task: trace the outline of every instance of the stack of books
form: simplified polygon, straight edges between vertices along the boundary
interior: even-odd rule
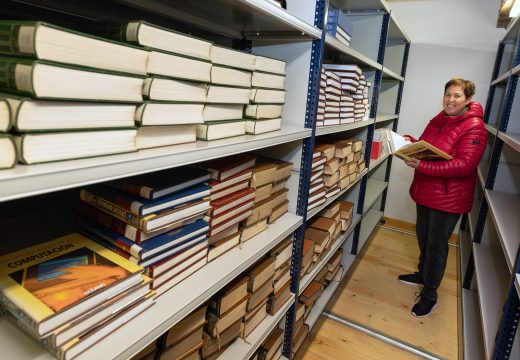
[[[352,222],[353,214],[354,203],[346,201],[338,201],[340,209],[340,213],[341,229],[343,232],[347,230],[350,226]]]
[[[311,269],[311,265],[313,264],[313,260],[315,251],[315,244],[313,240],[306,238],[304,238],[303,252],[302,261],[302,267],[299,275],[300,279],[308,273]]]
[[[318,216],[308,221],[304,236],[304,238],[314,242],[314,253],[311,268],[319,261],[328,250],[339,235],[338,228],[334,220],[325,217]]]
[[[275,260],[275,271],[273,281],[274,293],[270,296],[268,304],[268,311],[270,315],[274,315],[291,297],[290,286],[290,273],[292,250],[293,250],[292,235],[284,240],[271,250],[270,254]]]
[[[210,299],[206,316],[207,322],[204,328],[203,339],[203,345],[201,351],[202,359],[215,359],[236,339],[242,334],[243,328],[243,319],[246,312],[246,308],[248,301],[248,277],[239,277]]]
[[[330,282],[335,281],[340,281],[342,276],[343,268],[341,263],[343,255],[343,251],[341,248],[337,250],[324,267],[326,269],[325,276],[323,281],[324,287],[328,286]]]
[[[268,228],[268,224],[272,223],[288,211],[288,190],[285,186],[287,179],[291,176],[292,163],[274,159],[262,157],[258,157],[254,168],[250,186],[256,190],[253,209],[252,213],[241,225],[242,236],[241,240],[246,241],[261,232]]]
[[[269,256],[262,259],[247,272],[248,280],[247,288],[248,294],[248,298],[245,317],[243,323],[241,336],[245,338],[255,329],[268,314],[268,301],[274,289],[273,282],[275,271],[276,258]]]
[[[327,14],[327,19],[326,28],[327,34],[336,38],[343,44],[346,46],[350,46],[351,39],[352,33],[353,28],[352,23],[344,12],[339,9],[333,7],[329,7]]]
[[[147,70],[149,50],[107,40],[39,21],[16,21],[2,20],[0,24],[6,35],[5,44],[0,49],[5,78],[0,84],[0,119],[0,132],[11,131],[14,142],[4,135],[0,136],[0,168],[14,166],[16,152],[20,162],[27,164],[73,159],[137,151],[134,121],[137,105],[143,101],[142,90]],[[24,79],[24,81],[12,81],[8,79]]]
[[[143,275],[143,269],[135,264],[79,234],[74,233],[0,257],[0,306],[4,317],[37,340],[59,359],[72,359],[118,328],[122,326],[154,305],[153,292],[149,288],[150,279]]]
[[[292,337],[293,349],[292,351],[293,357],[301,346],[306,337],[309,332],[309,325],[305,323],[306,318],[310,312],[306,312],[306,308],[304,303],[299,300],[296,304],[295,322],[294,324]]]
[[[256,160],[256,156],[247,154],[242,154],[224,158],[209,161],[199,164],[200,167],[207,170],[211,173],[211,180],[209,184],[211,188],[210,202],[211,210],[209,221],[210,225],[209,240],[210,248],[208,257],[210,261],[224,253],[240,243],[242,234],[239,228],[240,222],[250,217],[253,213],[253,207],[255,202],[256,192],[250,185]]]
[[[368,119],[370,106],[369,101],[369,88],[372,84],[364,78],[365,76],[357,65],[338,64],[324,64],[322,69],[320,87],[320,94],[316,122],[316,127],[346,124]]]
[[[281,129],[281,119],[283,105],[285,101],[285,88],[286,63],[282,61],[257,55],[255,58],[255,69],[252,75],[252,90],[250,100],[251,104],[245,107],[245,116],[249,118],[246,125],[246,132],[252,134],[257,134],[269,132]]]
[[[209,225],[205,218],[210,208],[209,196],[211,191],[208,182],[211,175],[205,170],[189,166],[164,171],[160,173],[146,174],[87,187],[80,191],[81,203],[77,206],[82,217],[79,221],[81,233],[145,268],[146,274],[153,279],[151,286],[159,296],[202,267],[207,263],[207,253]]]
[[[268,337],[255,354],[251,359],[262,360],[276,360],[280,359],[282,355],[283,345],[283,338],[284,332],[282,328],[276,327],[269,335]]]
[[[205,305],[193,312],[170,329],[164,335],[161,344],[162,350],[159,359],[167,360],[170,359],[200,359],[200,350],[203,346],[203,330],[206,323],[206,314],[207,306]]]

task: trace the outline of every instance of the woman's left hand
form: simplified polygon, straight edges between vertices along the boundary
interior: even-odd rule
[[[417,169],[419,167],[420,161],[420,160],[412,158],[408,161],[405,161],[406,165],[407,165],[412,168]]]

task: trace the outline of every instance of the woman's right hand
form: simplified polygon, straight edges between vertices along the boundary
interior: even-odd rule
[[[403,136],[403,137],[406,141],[410,142],[413,140],[408,136]]]

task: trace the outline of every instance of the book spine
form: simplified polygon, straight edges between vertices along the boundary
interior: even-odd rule
[[[0,58],[0,88],[6,89],[14,91],[28,93],[33,95],[34,93],[32,83],[32,65],[18,64],[15,58],[11,59],[5,58]]]
[[[30,25],[22,23],[4,23],[0,22],[0,53],[7,54],[35,54],[34,43],[35,33],[36,27],[32,24]]]
[[[3,291],[0,291],[0,304],[16,319],[19,326],[23,328],[24,330],[38,339],[40,338],[37,331],[37,322],[31,318],[4,294]]]
[[[132,213],[121,208],[102,198],[90,193],[83,189],[81,189],[80,196],[81,200],[91,205],[112,215],[121,220],[142,230],[145,228],[145,223],[139,218],[133,215]]]

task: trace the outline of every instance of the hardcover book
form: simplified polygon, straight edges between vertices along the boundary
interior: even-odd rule
[[[243,104],[205,104],[204,107],[202,116],[203,118],[203,122],[220,121],[239,119],[241,119],[243,115]]]
[[[229,311],[224,314],[220,316],[215,314],[211,311],[207,312],[207,319],[208,321],[205,328],[206,332],[213,337],[218,337],[223,332],[230,327],[237,321],[242,319],[246,312],[246,306],[248,302],[247,296],[235,304]]]
[[[145,75],[146,71],[146,66],[149,50],[116,42],[78,32],[40,21],[1,20],[0,28],[5,36],[0,47],[0,54],[34,57],[38,59],[70,64],[131,73]]]
[[[255,55],[255,65],[254,70],[268,72],[266,73],[271,73],[276,74],[285,75],[286,71],[286,62],[284,61],[267,57],[258,55]]]
[[[276,259],[272,257],[267,257],[259,263],[255,265],[253,269],[248,272],[249,280],[247,288],[249,292],[254,292],[260,288],[266,281],[273,278],[275,270],[275,263]]]
[[[227,138],[232,137],[243,135],[246,133],[246,121],[241,119],[237,120],[215,121],[197,125],[196,134],[197,139],[208,141]]]
[[[0,169],[5,169],[13,167],[17,161],[17,152],[16,148],[15,143],[12,137],[8,135],[4,135],[0,134]]]
[[[393,131],[389,131],[389,135],[387,137],[392,154],[403,160],[408,161],[412,159],[427,160],[449,160],[453,158],[450,155],[423,140],[412,142],[407,141],[401,136]]]
[[[200,164],[201,167],[206,168],[211,172],[211,179],[219,181],[223,181],[247,169],[252,168],[255,164],[256,156],[248,154],[240,154],[218,159],[208,161]]]
[[[244,112],[244,116],[249,118],[260,119],[269,119],[281,117],[283,108],[283,105],[277,104],[252,104],[246,106]]]
[[[204,305],[191,313],[186,317],[178,323],[171,328],[167,333],[165,341],[165,346],[167,347],[176,344],[187,336],[203,326],[207,320],[205,318],[207,306]]]
[[[207,102],[210,103],[233,104],[248,104],[252,92],[249,87],[245,88],[241,87],[235,87],[220,85],[210,85],[207,94]]]
[[[160,275],[154,279],[151,288],[154,289],[162,289],[166,284],[170,284],[169,288],[178,283],[185,278],[190,274],[195,271],[203,265],[207,264],[207,247],[204,247],[203,249],[184,259],[176,264],[165,271]]]
[[[8,131],[10,124],[17,132],[27,132],[38,131],[99,129],[130,128],[135,127],[134,118],[136,104],[101,103],[52,101],[39,100],[10,94],[0,94],[0,131]],[[99,116],[100,112],[104,116]]]
[[[172,125],[195,124],[203,123],[203,114],[204,104],[191,104],[185,103],[165,102],[147,101],[138,107],[135,113],[135,121],[139,123],[141,126],[160,125]]]
[[[218,257],[222,255],[236,246],[240,243],[240,239],[241,235],[239,231],[235,233],[209,245],[208,252],[208,262],[213,260]]]
[[[282,118],[275,118],[273,119],[251,120],[247,120],[245,125],[246,133],[251,134],[260,134],[280,130],[281,126]]]
[[[212,194],[211,199],[214,200],[214,195],[219,192],[224,190],[235,184],[245,182],[248,186],[248,182],[246,180],[252,179],[252,169],[247,169],[230,177],[225,180],[221,181],[217,180],[210,180],[209,185],[211,186],[211,190]]]
[[[212,63],[251,71],[254,70],[255,64],[255,60],[256,56],[252,54],[225,47],[214,45],[212,45],[210,52],[210,58]]]
[[[241,330],[242,319],[238,319],[238,320],[225,330],[219,334],[219,337],[213,337],[204,331],[203,336],[204,343],[202,348],[201,353],[204,359],[208,359],[210,357],[214,357],[214,354],[219,354],[219,351],[221,351],[237,338],[239,337]]]
[[[226,85],[239,87],[250,88],[251,86],[251,72],[242,70],[234,69],[229,67],[214,65],[211,68],[211,83],[214,84]]]
[[[255,198],[255,190],[250,188],[246,188],[238,191],[226,196],[210,202],[211,208],[212,208],[211,215],[215,217],[242,204],[250,201]]]
[[[193,102],[202,103],[206,101],[207,97],[208,84],[194,82],[154,76],[146,78],[143,85],[142,94],[146,99],[155,100],[175,102]]]
[[[14,92],[24,94],[43,99],[73,99],[124,102],[142,102],[143,77],[95,69],[77,67],[38,60],[25,59],[21,58],[0,57],[0,69],[2,73],[0,77],[0,88],[8,92]]]
[[[251,102],[257,104],[285,104],[285,90],[277,90],[258,88],[253,88],[250,93],[249,101],[245,103]]]
[[[246,297],[247,297],[247,288],[248,278],[244,276],[235,280],[218,293],[212,297],[208,305],[208,309],[217,315],[221,316],[229,311],[236,304]]]
[[[37,336],[42,337],[48,335],[54,330],[136,284],[142,281],[141,273],[143,269],[96,243],[78,234],[71,234],[0,257],[0,301],[2,305]]]
[[[17,151],[20,161],[26,164],[32,164],[75,159],[122,153],[135,152],[137,149],[135,144],[136,130],[129,129],[127,130],[109,130],[87,131],[63,132],[39,133],[25,133],[14,137]]]
[[[165,125],[163,126],[146,126],[138,127],[135,141],[136,146],[139,150],[144,149],[181,144],[188,143],[196,141],[196,125]]]
[[[176,193],[202,183],[206,183],[210,179],[210,175],[206,170],[191,166],[176,168],[154,173],[150,173],[122,179],[114,180],[105,184],[108,186],[146,199],[153,200]]]
[[[203,61],[183,56],[168,52],[152,50],[149,55],[147,65],[147,73],[149,74],[194,81],[198,81],[206,83],[210,81],[211,77],[210,75],[212,67],[212,64],[208,61]]]
[[[279,89],[284,89],[285,85],[285,76],[283,76],[256,71],[252,72],[251,85],[254,87],[262,88]]]

